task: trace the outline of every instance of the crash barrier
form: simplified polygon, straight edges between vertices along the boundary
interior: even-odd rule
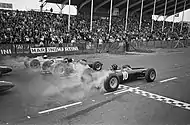
[[[52,47],[50,46],[44,47],[40,47],[34,44],[0,44],[0,55],[2,56],[6,55],[15,56],[19,55],[20,56],[33,56],[47,54],[51,56],[55,56],[53,55],[60,56],[69,55],[80,54],[84,54],[103,53],[122,54],[123,53],[126,51],[137,51],[141,49],[142,50],[150,50],[154,48],[176,48],[181,47],[190,46],[190,40],[178,40],[174,41],[150,41],[146,42],[140,41],[131,41],[128,45],[124,42],[105,43],[101,44],[89,42],[85,42],[87,41],[72,44],[70,43],[65,43],[61,45]]]
[[[61,55],[59,56],[66,55],[80,54],[85,53],[95,53],[95,48],[92,44],[88,43],[80,43],[74,44],[67,43],[57,46],[49,47],[51,46],[44,47],[40,47],[34,44],[0,44],[0,55],[2,56],[6,55],[15,56],[19,55],[22,56],[32,56],[48,54],[49,55],[57,55],[55,56]]]
[[[153,41],[138,41],[134,40],[136,41],[131,41],[131,42],[130,44],[134,47],[138,49],[139,48],[143,49],[144,48],[148,49],[161,48],[180,48],[185,47],[190,45],[190,40],[188,39],[184,40],[174,40],[160,41],[161,40]]]

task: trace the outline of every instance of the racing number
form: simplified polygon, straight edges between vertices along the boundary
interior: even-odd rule
[[[122,72],[123,76],[123,80],[127,80],[128,78],[128,72],[124,71]]]

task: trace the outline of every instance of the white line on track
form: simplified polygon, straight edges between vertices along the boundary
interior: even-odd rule
[[[186,102],[184,102],[177,100],[167,97],[152,93],[142,90],[138,89],[139,88],[134,88],[127,86],[125,87],[127,88],[129,88],[122,91],[113,93],[116,95],[127,92],[129,92],[144,96],[145,97],[159,101],[160,101],[167,104],[175,106],[181,108],[188,110],[190,110],[190,104]]]
[[[74,103],[62,106],[50,109],[38,112],[38,114],[43,114],[47,113],[58,110],[63,109],[68,109],[66,108],[71,107],[77,105],[82,104],[82,102],[78,102]]]
[[[174,78],[170,78],[165,80],[160,81],[160,83],[162,83],[170,81],[177,79],[177,77],[172,77]]]
[[[120,84],[118,88],[119,88],[119,90],[112,92],[105,93],[104,95],[108,95],[113,94],[116,92],[119,92],[126,89],[126,86],[121,84]]]

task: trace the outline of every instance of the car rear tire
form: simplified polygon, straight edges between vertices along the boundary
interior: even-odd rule
[[[154,81],[156,77],[156,73],[155,69],[151,68],[149,70],[148,68],[145,74],[145,78],[147,82],[153,82]]]
[[[59,63],[55,64],[53,71],[53,74],[58,75],[64,75],[64,76],[68,74],[67,72],[67,68],[66,64],[62,63]]]
[[[102,66],[103,64],[101,62],[97,61],[95,62],[94,62],[92,66],[93,70],[97,71],[101,71],[102,70]]]
[[[104,85],[104,89],[108,92],[112,92],[117,90],[119,86],[120,81],[119,80],[119,79],[116,74],[110,74],[108,78],[105,80]]]
[[[33,69],[39,69],[40,67],[40,61],[37,59],[33,59],[30,63],[30,67]]]
[[[46,70],[50,69],[50,68],[53,63],[52,61],[48,60],[49,61],[45,61],[42,65],[42,70],[46,71]]]

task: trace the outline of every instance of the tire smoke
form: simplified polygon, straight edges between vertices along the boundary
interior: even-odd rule
[[[26,65],[23,63],[29,60],[29,58],[27,57],[19,57],[13,58],[8,56],[3,58],[0,62],[5,65],[13,67],[13,71],[21,68],[24,69],[25,74],[21,74],[23,75],[23,79],[27,77],[28,77],[28,90],[21,90],[25,93],[27,93],[24,98],[28,98],[27,94],[33,97],[31,104],[32,103],[44,103],[44,100],[48,99],[53,100],[57,99],[58,101],[62,103],[66,103],[70,101],[78,101],[82,99],[84,99],[97,94],[102,94],[100,93],[105,92],[104,86],[104,82],[111,72],[109,71],[104,70],[100,71],[97,72],[92,70],[88,65],[80,65],[82,64],[76,62],[72,66],[72,68],[67,65],[64,64],[64,66],[67,72],[63,72],[66,74],[59,75],[61,74],[54,72],[57,70],[62,67],[56,66],[46,67],[49,68],[51,72],[51,74],[42,74],[41,72],[41,68],[39,69],[26,68]],[[75,70],[70,70],[73,68]],[[57,68],[56,70],[54,69]]]

